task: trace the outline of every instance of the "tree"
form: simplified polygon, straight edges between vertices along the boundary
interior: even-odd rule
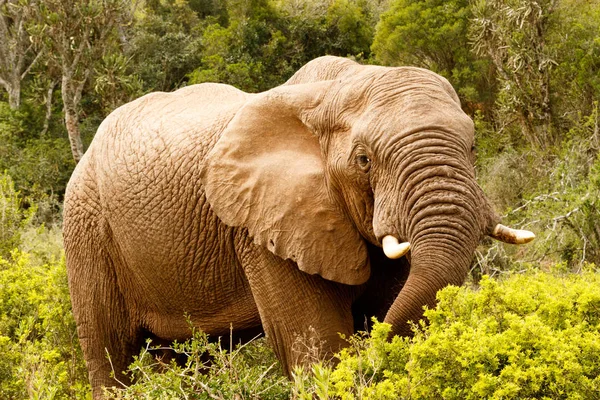
[[[130,33],[130,46],[126,50],[126,55],[130,57],[136,74],[140,76],[144,91],[151,91],[155,90],[166,91],[174,90],[186,83],[187,79],[186,75],[199,65],[202,51],[200,42],[203,26],[213,19],[209,17],[206,22],[202,22],[196,13],[186,1],[180,0],[176,1],[170,0],[159,1],[155,0],[145,2],[144,7],[139,10]]]
[[[551,103],[554,120],[564,130],[569,129],[572,122],[577,121],[580,117],[592,114],[597,107],[600,100],[600,0],[561,0],[556,9],[551,26],[552,30],[548,32],[545,44],[556,58],[557,65],[552,68],[551,89]]]
[[[61,74],[61,91],[66,129],[68,133],[73,157],[77,163],[83,155],[83,147],[79,127],[79,104],[81,100],[84,88],[94,70],[94,65],[100,60],[110,47],[110,42],[117,40],[116,33],[116,25],[123,22],[127,2],[123,0],[81,0],[74,2],[70,0],[44,0],[39,7],[37,33],[36,37],[47,49],[48,58],[59,67]]]
[[[490,71],[487,60],[477,57],[471,52],[468,37],[469,20],[472,14],[468,0],[395,0],[390,4],[390,8],[382,14],[376,32],[372,47],[376,61],[389,66],[411,65],[430,69],[448,78],[456,89],[466,109],[471,112],[480,109],[487,111],[492,108],[494,100],[494,78]]]
[[[553,129],[550,91],[551,71],[557,64],[552,53],[547,45],[548,33],[550,29],[551,17],[557,7],[557,0],[472,0],[474,17],[471,27],[470,36],[477,54],[486,55],[491,59],[497,72],[501,87],[499,97],[502,113],[516,117],[528,142],[536,148],[546,148],[555,142],[556,134]]]
[[[227,11],[228,19],[226,27],[214,20],[202,30],[202,56],[200,66],[189,75],[191,82],[196,83],[211,81],[227,83],[249,92],[255,92],[268,89],[282,82],[281,76],[285,74],[289,69],[287,62],[282,55],[287,39],[281,31],[282,19],[273,3],[267,0],[228,0],[227,5]]]
[[[321,0],[305,1],[301,0],[285,1],[254,0],[250,1],[228,0],[227,5],[227,25],[215,22],[206,26],[202,32],[202,52],[201,65],[190,75],[190,81],[196,83],[210,81],[229,83],[247,91],[258,91],[265,90],[282,83],[304,64],[317,57],[328,54],[368,59],[374,30],[374,22],[381,3],[362,0]]]
[[[123,104],[126,103],[143,94],[142,83],[138,76],[131,69],[131,64],[129,59],[122,54],[114,52],[106,55],[100,61],[94,71],[96,77],[94,85],[94,90],[98,95],[98,102],[102,109],[103,113],[107,114]]]
[[[28,28],[34,17],[34,12],[39,4],[34,0],[25,1],[11,0],[0,0],[0,83],[8,93],[9,107],[14,110],[20,107],[21,99],[21,83],[43,52],[31,42]]]
[[[298,55],[304,58],[298,67],[310,60],[321,55],[356,56],[364,58],[368,58],[370,54],[370,46],[373,39],[377,8],[380,4],[376,1],[348,0],[316,0],[311,2],[300,1],[282,1],[279,6],[280,12],[285,21],[284,27],[286,34]]]

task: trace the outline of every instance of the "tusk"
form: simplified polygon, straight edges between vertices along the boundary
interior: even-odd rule
[[[398,239],[391,235],[388,235],[383,238],[382,242],[383,250],[386,256],[391,259],[397,259],[403,256],[409,251],[410,247],[410,243],[408,242],[399,243]]]
[[[535,238],[535,234],[532,231],[513,229],[505,226],[501,224],[497,224],[490,236],[495,239],[506,243],[515,244],[522,244],[527,243],[531,241]]]

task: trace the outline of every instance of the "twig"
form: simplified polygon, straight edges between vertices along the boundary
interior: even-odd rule
[[[122,382],[118,379],[109,353],[107,348],[105,346],[105,351],[107,355],[110,365],[114,375],[113,379],[123,386],[125,388],[127,388],[127,385]]]
[[[220,400],[224,400],[224,398],[222,397],[220,397],[212,393],[212,391],[210,387],[204,383],[200,381],[196,382],[205,390],[209,397],[210,397],[213,399]]]

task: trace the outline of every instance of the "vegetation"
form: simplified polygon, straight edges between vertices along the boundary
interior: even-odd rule
[[[366,399],[567,399],[591,399],[596,397],[600,389],[600,284],[600,276],[593,265],[580,275],[565,275],[534,272],[522,275],[514,275],[505,280],[495,281],[487,277],[481,280],[479,289],[448,287],[438,293],[439,304],[436,309],[425,311],[431,325],[421,324],[415,327],[415,336],[410,339],[395,337],[391,343],[386,340],[390,325],[376,324],[368,338],[355,337],[350,340],[351,346],[340,352],[338,365],[333,369],[316,364],[310,373],[298,371],[295,390],[300,389],[300,398],[313,398]]]
[[[600,309],[599,276],[595,266],[600,264],[600,0],[293,0],[109,0],[0,0],[0,334],[0,397],[8,399],[35,398],[85,398],[89,389],[72,319],[60,238],[61,202],[69,176],[105,116],[120,105],[152,90],[170,91],[186,85],[208,81],[227,82],[247,91],[262,91],[286,81],[303,63],[323,54],[349,56],[361,62],[388,65],[413,65],[429,68],[447,77],[457,90],[464,109],[476,122],[478,181],[508,225],[534,230],[537,240],[520,248],[485,241],[476,252],[469,288],[448,288],[439,293],[440,306],[426,313],[431,325],[417,325],[415,338],[386,343],[387,326],[378,323],[370,336],[352,338],[335,368],[317,363],[311,370],[297,371],[293,383],[284,379],[272,354],[262,339],[240,348],[213,342],[197,331],[192,341],[172,345],[176,352],[189,355],[184,365],[155,359],[151,343],[130,368],[135,385],[110,392],[114,398],[380,398],[595,398],[600,388]],[[209,364],[203,354],[213,355]]]
[[[17,399],[84,398],[89,389],[87,374],[79,347],[68,291],[65,266],[59,229],[36,225],[34,219],[35,208],[24,211],[20,206],[23,199],[14,189],[14,184],[7,174],[0,175],[0,226],[2,233],[0,251],[0,348],[4,356],[0,360],[0,397],[4,399]]]
[[[234,347],[230,342],[225,350],[220,342],[210,342],[205,334],[192,329],[193,338],[183,343],[175,343],[168,349],[187,358],[183,367],[173,359],[169,362],[155,356],[156,348],[149,342],[129,368],[130,375],[137,380],[128,387],[110,389],[106,391],[107,397],[113,399],[156,399],[189,398],[224,399],[245,398],[254,399],[289,399],[291,383],[282,373],[279,363],[265,339],[255,340],[247,344]]]

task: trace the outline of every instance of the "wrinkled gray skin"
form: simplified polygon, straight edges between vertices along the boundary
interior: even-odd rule
[[[424,305],[434,306],[436,292],[449,284],[463,284],[477,243],[498,223],[474,178],[473,123],[461,109],[456,93],[445,79],[424,69],[361,66],[347,59],[323,57],[308,63],[283,86],[258,94],[247,94],[224,84],[204,84],[187,87],[172,93],[152,93],[118,109],[103,122],[91,145],[74,172],[67,189],[64,216],[64,236],[73,309],[95,399],[100,397],[102,385],[112,386],[107,351],[117,372],[124,371],[146,336],[160,341],[183,340],[191,335],[184,314],[188,314],[193,324],[213,336],[229,334],[230,324],[242,338],[264,329],[286,371],[303,360],[293,341],[297,335],[316,335],[327,353],[345,345],[337,333],[350,334],[374,314],[392,325],[395,334],[409,334],[407,321],[420,319]],[[411,243],[411,253],[398,260],[387,260],[381,251],[381,238],[390,234]]]

